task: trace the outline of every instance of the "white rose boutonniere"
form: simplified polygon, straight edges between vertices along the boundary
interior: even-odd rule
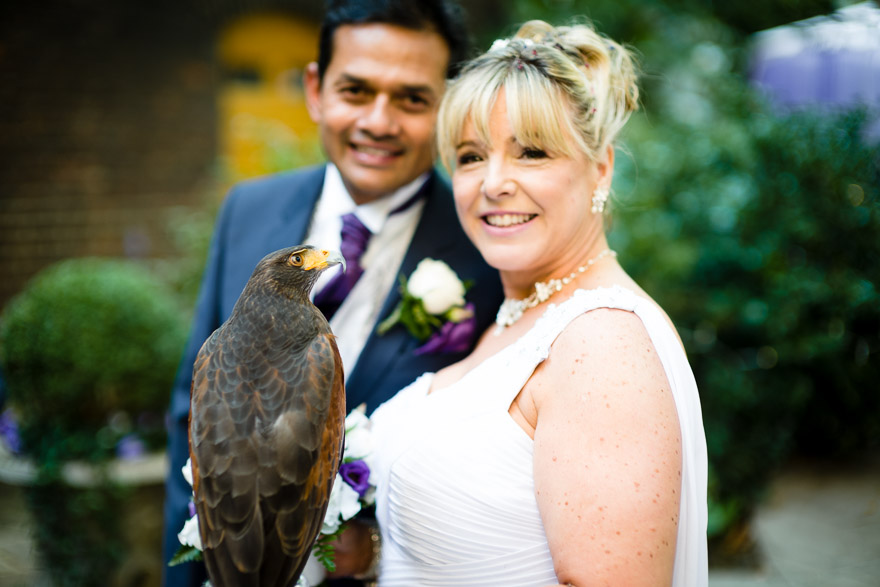
[[[470,284],[461,281],[458,276],[445,262],[427,258],[420,262],[408,280],[401,276],[400,292],[402,299],[391,315],[378,325],[378,333],[383,334],[399,324],[405,328],[419,341],[425,343],[416,350],[416,354],[462,352],[468,350],[476,332],[476,324],[473,305],[465,303],[465,294]]]
[[[410,295],[421,300],[425,310],[431,315],[442,315],[454,306],[464,306],[465,287],[453,270],[446,263],[428,258],[421,261],[410,277],[407,288]]]

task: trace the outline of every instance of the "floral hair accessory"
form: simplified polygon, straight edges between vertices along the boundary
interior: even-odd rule
[[[365,414],[366,406],[362,404],[345,418],[345,441],[341,465],[334,482],[322,528],[313,548],[314,556],[331,572],[335,570],[335,554],[333,542],[337,540],[344,529],[344,525],[364,508],[373,505],[375,501],[375,482],[371,475],[370,461],[373,449],[369,420]],[[186,521],[178,537],[182,545],[170,562],[169,566],[202,560],[202,547],[198,525],[198,518],[191,501],[189,505],[190,519]],[[193,485],[191,462],[189,458],[181,471],[188,484]]]
[[[453,270],[444,262],[428,258],[421,261],[408,280],[401,276],[400,292],[402,299],[390,316],[379,324],[376,332],[383,334],[399,324],[424,345],[415,350],[416,354],[463,352],[468,349],[475,333],[476,327],[473,304],[465,304],[465,292],[469,285],[461,281]]]
[[[533,40],[526,38],[515,38],[513,39],[496,39],[492,44],[489,49],[489,51],[494,51],[498,50],[503,49],[509,46],[512,41],[517,41],[523,44],[526,48],[534,45],[535,44]]]
[[[492,51],[499,50],[505,48],[509,45],[510,41],[509,39],[496,39],[491,45],[489,50]]]

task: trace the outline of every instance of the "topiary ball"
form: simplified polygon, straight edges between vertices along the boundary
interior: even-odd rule
[[[41,458],[82,458],[112,451],[117,441],[145,418],[161,419],[184,344],[187,324],[174,296],[142,265],[129,261],[79,257],[58,263],[37,274],[5,308],[0,326],[0,356],[11,405],[19,419],[25,452]]]

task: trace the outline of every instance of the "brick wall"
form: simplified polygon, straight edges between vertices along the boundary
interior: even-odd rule
[[[9,3],[0,10],[0,307],[35,273],[56,260],[81,255],[160,257],[173,253],[163,231],[171,206],[201,206],[208,192],[216,153],[216,69],[212,51],[218,19],[162,1],[146,3],[96,0],[46,3]]]
[[[221,78],[214,51],[220,29],[238,15],[258,11],[282,11],[318,23],[324,10],[322,1],[282,0],[51,0],[41,2],[0,2],[0,309],[39,270],[60,259],[88,255],[146,257],[165,257],[174,254],[165,232],[168,216],[176,206],[204,207],[223,195],[213,181],[218,152],[218,115],[216,102]],[[477,32],[506,11],[503,0],[474,0],[463,3],[471,17],[471,30]]]

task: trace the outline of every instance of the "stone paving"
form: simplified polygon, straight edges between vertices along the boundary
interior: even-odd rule
[[[48,587],[49,583],[43,579],[38,568],[38,563],[31,539],[31,516],[26,506],[23,494],[19,487],[0,482],[0,585],[7,587]]]
[[[791,465],[774,482],[767,500],[759,510],[754,523],[755,536],[763,561],[758,571],[715,571],[710,574],[710,587],[880,587],[880,455],[844,465],[805,463]]]
[[[803,463],[790,466],[778,476],[771,488],[767,500],[759,510],[753,526],[762,562],[757,570],[710,570],[709,587],[880,587],[880,454],[855,464],[843,465]],[[31,541],[30,519],[20,487],[0,482],[0,585],[7,587],[50,587],[41,571]],[[157,571],[145,583],[144,578],[124,587],[150,587],[158,584]],[[161,494],[152,498],[161,502]]]

